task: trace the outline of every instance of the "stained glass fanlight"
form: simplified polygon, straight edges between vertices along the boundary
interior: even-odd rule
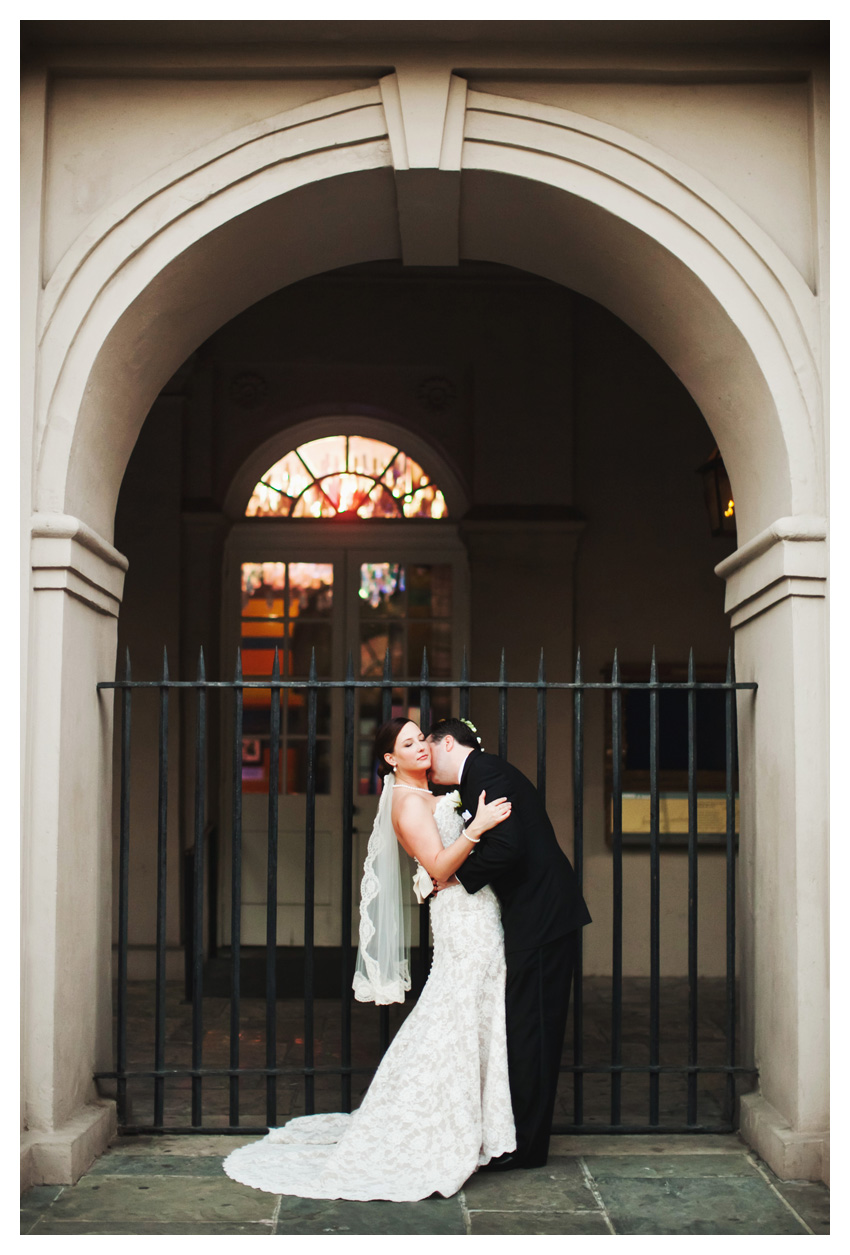
[[[333,518],[415,518],[438,519],[446,517],[447,509],[443,494],[417,462],[396,446],[377,439],[357,436],[329,436],[310,441],[289,452],[271,467],[255,486],[246,510],[248,517]]]

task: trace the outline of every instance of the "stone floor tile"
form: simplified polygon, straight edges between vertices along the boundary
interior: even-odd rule
[[[21,1196],[20,1217],[20,1230],[21,1234],[29,1232],[38,1219],[50,1208],[66,1187],[59,1185],[41,1185],[32,1187]]]
[[[663,1178],[644,1180],[626,1177],[602,1177],[594,1175],[595,1184],[618,1235],[789,1235],[805,1233],[805,1229],[764,1181],[757,1178]]]
[[[408,1203],[308,1200],[284,1196],[282,1200],[275,1234],[303,1234],[401,1235],[414,1234],[441,1235],[466,1235],[466,1226],[459,1198],[443,1199],[438,1198]]]
[[[85,1221],[64,1221],[45,1215],[30,1232],[34,1235],[147,1235],[151,1236],[192,1235],[247,1235],[270,1236],[273,1230],[270,1222],[244,1223],[216,1223],[202,1224],[198,1222],[179,1223],[147,1221],[105,1222],[96,1219]]]
[[[470,1213],[471,1235],[611,1235],[604,1217],[600,1212],[555,1212],[537,1213],[518,1211],[484,1211]]]
[[[588,1170],[594,1178],[615,1176],[648,1179],[673,1177],[677,1178],[718,1177],[758,1177],[759,1173],[742,1150],[738,1153],[709,1155],[687,1154],[660,1154],[652,1156],[628,1155],[594,1156],[586,1160]]]
[[[823,1183],[804,1182],[787,1182],[777,1181],[776,1187],[780,1193],[791,1205],[816,1235],[827,1235],[830,1231],[830,1191]]]
[[[50,1213],[56,1220],[78,1221],[95,1219],[99,1222],[117,1224],[156,1223],[252,1223],[273,1218],[276,1196],[254,1190],[232,1181],[222,1173],[213,1177],[178,1178],[86,1175],[75,1186],[65,1190],[52,1206]]]
[[[578,1209],[589,1210],[597,1206],[577,1159],[551,1159],[545,1167],[537,1169],[519,1169],[502,1173],[477,1173],[465,1183],[463,1191],[469,1210],[510,1210],[515,1209],[564,1212]]]
[[[582,1156],[589,1164],[598,1155],[633,1155],[644,1156],[689,1154],[704,1155],[738,1153],[747,1153],[747,1147],[736,1134],[715,1134],[707,1135],[685,1134],[672,1136],[602,1134],[590,1136],[582,1135],[555,1135],[550,1142],[550,1156]]]
[[[216,1156],[163,1155],[139,1153],[114,1155],[108,1152],[89,1169],[88,1176],[133,1176],[178,1177],[217,1176],[221,1171],[221,1159]]]

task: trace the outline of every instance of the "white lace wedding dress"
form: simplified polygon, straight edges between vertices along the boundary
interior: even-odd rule
[[[358,1110],[351,1114],[331,1113],[296,1118],[259,1141],[235,1150],[224,1162],[225,1173],[236,1181],[267,1192],[311,1198],[405,1201],[421,1200],[435,1193],[448,1197],[457,1192],[478,1166],[516,1146],[508,1078],[504,1008],[505,958],[498,901],[489,886],[472,896],[456,886],[440,891],[430,906],[435,955],[430,974],[418,1003],[397,1032]],[[457,839],[463,823],[447,796],[437,800],[435,818],[444,848]]]

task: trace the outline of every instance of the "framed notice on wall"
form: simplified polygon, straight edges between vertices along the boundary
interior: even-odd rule
[[[687,847],[689,825],[688,790],[689,735],[688,720],[687,663],[659,663],[658,682],[677,685],[658,692],[657,783],[659,802],[658,830],[660,845],[668,848]],[[641,683],[641,689],[623,688],[621,699],[621,730],[619,746],[623,847],[648,848],[651,835],[650,696],[645,684],[649,678],[646,665],[623,664],[619,675],[624,684]],[[726,692],[720,688],[707,688],[696,691],[694,760],[697,797],[697,837],[700,848],[726,846],[727,810],[726,737]],[[612,838],[614,809],[613,786],[614,750],[610,700],[606,702],[605,781],[606,833],[609,844]],[[725,664],[705,664],[696,666],[696,682],[719,684],[725,680]],[[739,828],[739,809],[737,760],[733,753],[731,788],[736,839]],[[603,674],[607,682],[611,679],[610,668]]]
[[[670,847],[687,845],[689,826],[688,796],[686,792],[670,792],[659,793],[659,845]],[[700,846],[726,846],[727,803],[725,793],[700,793],[697,800],[697,838]],[[651,832],[651,797],[649,792],[624,792],[622,796],[622,833],[624,846],[644,846],[649,843]],[[736,841],[739,828],[739,800],[736,793],[734,800],[734,829]],[[608,830],[609,838],[613,830],[613,797],[609,797]]]

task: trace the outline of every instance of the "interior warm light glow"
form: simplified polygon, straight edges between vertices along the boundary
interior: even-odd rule
[[[291,451],[272,466],[255,486],[246,510],[246,517],[302,517],[325,518],[356,516],[360,518],[395,517],[440,519],[447,515],[446,499],[419,464],[398,448],[380,440],[359,436],[330,436],[308,442]]]
[[[724,512],[724,517],[728,518],[733,517],[734,513],[734,501],[730,499],[727,507]]]

